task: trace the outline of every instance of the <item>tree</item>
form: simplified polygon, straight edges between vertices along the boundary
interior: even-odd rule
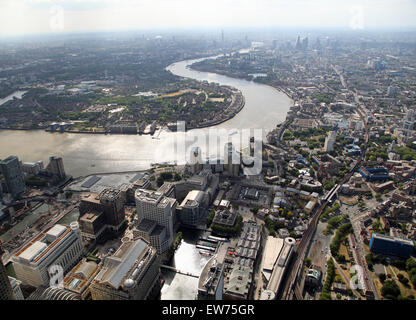
[[[215,215],[215,211],[214,210],[210,210],[209,214],[207,218],[206,223],[207,227],[211,227],[210,226],[213,220]]]
[[[368,266],[369,270],[373,270],[373,264],[374,258],[372,253],[370,253],[365,256],[366,262]]]
[[[380,273],[382,274],[378,274],[379,280],[380,278],[381,283],[385,283],[384,282],[386,279],[386,274],[384,273]]]
[[[333,188],[335,184],[333,181],[327,181],[326,183],[325,181],[324,188],[325,190],[329,190]]]
[[[409,279],[404,276],[404,275],[400,273],[400,274],[397,275],[398,278],[400,282],[406,286],[408,286],[409,280]]]
[[[406,262],[406,270],[409,271],[412,269],[416,268],[416,260],[412,258],[409,258]]]
[[[400,259],[396,259],[391,262],[392,265],[401,270],[406,270],[406,261]]]
[[[336,256],[336,260],[340,263],[344,263],[346,262],[346,258],[345,255],[339,254]]]
[[[164,180],[162,176],[159,176],[156,181],[158,187],[162,186],[164,182]]]
[[[382,287],[381,292],[382,296],[387,298],[390,299],[397,299],[397,298],[400,294],[400,289],[396,282],[393,280],[388,280],[386,281],[385,281]]]
[[[163,172],[159,175],[165,180],[170,180],[174,177],[173,176],[172,172]]]
[[[312,262],[311,257],[310,259],[309,257],[304,260],[306,266],[309,267],[310,267],[310,266]]]

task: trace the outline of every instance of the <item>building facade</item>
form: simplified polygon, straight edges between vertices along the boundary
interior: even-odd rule
[[[197,227],[201,219],[205,212],[205,204],[204,204],[206,196],[205,197],[205,192],[198,190],[194,190],[189,192],[178,208],[178,213],[181,224],[187,226],[193,227]]]
[[[80,215],[78,220],[80,224],[83,238],[86,240],[94,240],[98,239],[108,230],[116,233],[123,229],[125,225],[125,213],[124,206],[126,194],[118,189],[106,188],[100,193],[87,193],[82,196],[79,209]]]
[[[134,241],[127,241],[123,243],[113,256],[106,257],[100,271],[91,283],[90,288],[91,296],[93,300],[145,300],[154,297],[160,290],[160,263],[155,249],[151,247],[149,243],[143,239],[138,239]]]
[[[0,170],[2,173],[6,182],[7,190],[12,196],[14,198],[21,195],[26,191],[26,187],[23,175],[21,170],[19,161],[16,156],[11,156],[1,161],[0,162]]]
[[[142,237],[151,243],[157,250],[159,254],[166,252],[171,246],[173,242],[173,236],[174,232],[173,228],[174,224],[174,217],[176,213],[177,204],[176,199],[166,197],[160,192],[142,189],[138,189],[135,194],[137,214],[134,219],[135,228],[133,230],[134,238]]]
[[[58,264],[63,270],[62,279],[56,278],[63,281],[63,275],[75,266],[81,258],[84,250],[81,238],[81,233],[77,222],[73,222],[70,226],[65,226],[57,224],[48,230],[40,234],[34,238],[12,257],[13,265],[17,278],[23,283],[37,287],[42,285],[49,286],[51,278],[50,267]]]
[[[46,169],[46,170],[54,175],[55,175],[61,180],[66,178],[66,174],[64,168],[63,160],[61,157],[57,157],[53,156],[49,158],[50,161]]]
[[[2,256],[4,253],[4,251],[2,247],[0,241],[0,300],[14,300],[15,298],[13,291],[8,275],[7,275],[5,266],[3,264],[2,260]]]
[[[398,237],[394,237],[376,233],[372,233],[369,245],[370,250],[373,252],[379,253],[387,255],[399,256],[400,257],[409,258],[412,253],[414,248],[414,244],[412,240],[410,240]]]

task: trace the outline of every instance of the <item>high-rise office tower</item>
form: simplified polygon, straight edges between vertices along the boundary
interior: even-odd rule
[[[83,197],[82,196],[79,209],[80,213],[80,221],[83,237],[86,232],[85,228],[89,219],[94,226],[91,225],[92,229],[96,229],[97,232],[101,233],[102,225],[106,229],[116,232],[122,229],[125,222],[125,212],[124,208],[125,196],[119,189],[107,188],[100,193],[90,193]],[[84,216],[89,215],[89,218]]]
[[[61,157],[57,157],[53,156],[49,158],[51,160],[50,161],[46,169],[48,171],[57,176],[58,176],[59,179],[64,179],[66,176],[63,163],[63,159]]]
[[[317,37],[315,45],[315,47],[317,50],[321,50],[322,47],[321,44],[319,37]]]
[[[5,266],[3,265],[2,258],[4,251],[0,241],[0,300],[13,300],[15,299],[9,278],[6,272]]]
[[[300,36],[297,37],[296,45],[295,46],[296,50],[300,50],[301,48]]]
[[[387,94],[389,97],[393,97],[395,96],[397,92],[397,88],[394,86],[389,86],[387,90]]]
[[[198,147],[193,147],[190,154],[190,166],[191,172],[192,174],[196,174],[200,172],[202,170],[203,164],[201,156],[201,149]]]
[[[108,226],[114,230],[119,230],[122,226],[125,221],[125,215],[124,206],[125,198],[120,190],[116,189],[107,188],[102,191],[99,196],[102,207],[104,213],[107,226]]]
[[[412,109],[408,109],[406,113],[405,117],[403,120],[403,128],[409,130],[413,130],[414,123],[415,119],[414,114],[414,110]]]
[[[236,151],[232,143],[230,142],[229,142],[225,144],[224,151],[224,168],[230,176],[234,177],[238,177],[239,175],[239,171],[241,162],[241,158],[239,154]]]
[[[22,194],[26,191],[26,187],[23,175],[20,166],[18,158],[15,156],[10,156],[0,162],[0,169],[3,174],[6,184],[7,188],[7,192],[11,194],[13,198],[14,198]]]

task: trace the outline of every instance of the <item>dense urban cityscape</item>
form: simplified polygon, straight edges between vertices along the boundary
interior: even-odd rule
[[[31,39],[1,39],[0,66],[0,299],[8,300],[414,300],[416,295],[416,32],[333,29],[222,29],[203,33],[136,31],[54,35]]]

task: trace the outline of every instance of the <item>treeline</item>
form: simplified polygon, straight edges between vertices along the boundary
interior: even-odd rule
[[[330,258],[327,262],[327,274],[325,282],[320,296],[320,300],[332,300],[331,297],[331,287],[333,282],[335,278],[335,264],[332,258]]]
[[[352,227],[351,223],[347,223],[342,225],[338,228],[338,229],[330,245],[330,248],[332,256],[335,257],[337,261],[340,260],[341,262],[345,260],[345,256],[342,256],[338,254],[340,246],[344,240],[345,240],[347,235],[351,232],[352,232]]]
[[[162,172],[157,179],[156,182],[159,187],[166,181],[177,181],[181,180],[181,176],[177,173],[171,172]]]
[[[346,222],[349,218],[347,214],[346,214],[342,216],[337,216],[333,217],[328,220],[326,229],[325,229],[324,233],[328,233],[339,226],[342,222]]]
[[[337,202],[331,207],[329,207],[327,206],[324,211],[321,215],[319,219],[322,220],[326,220],[329,216],[330,214],[339,210],[340,206],[339,202]],[[330,190],[332,188],[331,186]]]

